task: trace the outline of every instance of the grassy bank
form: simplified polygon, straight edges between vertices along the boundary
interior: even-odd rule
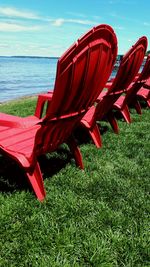
[[[102,132],[103,148],[98,150],[84,134],[78,137],[85,167],[84,171],[78,170],[66,146],[61,147],[57,152],[39,160],[44,177],[44,182],[47,193],[47,197],[43,203],[38,202],[18,166],[4,157],[0,157],[0,185],[1,189],[0,200],[0,212],[1,216],[0,231],[0,266],[19,266],[64,267],[92,266],[97,267],[135,267],[150,267],[149,248],[148,244],[149,236],[149,210],[150,146],[150,111],[143,108],[143,116],[132,113],[133,123],[129,125],[119,120],[120,135],[115,135],[107,123],[102,123]],[[35,103],[34,98],[0,105],[0,111],[18,115],[26,116],[34,113]]]

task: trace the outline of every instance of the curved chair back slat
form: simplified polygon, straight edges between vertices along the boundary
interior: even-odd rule
[[[112,28],[107,25],[99,25],[95,27],[82,37],[60,58],[58,62],[56,78],[53,96],[46,115],[41,124],[41,127],[38,131],[36,136],[35,147],[39,154],[54,150],[62,143],[65,142],[90,106],[94,103],[109,77],[116,59],[117,51],[117,38]]]
[[[97,105],[95,113],[93,117],[93,125],[96,120],[100,120],[112,109],[113,105],[122,94],[127,90],[129,85],[134,81],[134,79],[138,72],[142,63],[146,52],[147,46],[147,38],[144,36],[138,39],[138,40],[131,48],[123,57],[118,70],[116,76],[106,94],[102,100]]]
[[[150,76],[150,53],[147,57],[146,61],[144,65],[143,69],[140,74],[137,81],[144,82],[148,80]]]
[[[122,90],[126,90],[127,88],[134,79],[138,72],[140,68],[144,58],[146,52],[147,46],[147,38],[144,36],[140,38],[139,39],[132,47],[123,57],[121,62],[117,73],[114,81],[111,88],[110,87],[110,92],[116,92]]]
[[[150,75],[150,55],[148,56],[142,71],[141,72],[138,77],[135,81],[133,84],[132,82],[132,84],[127,91],[122,104],[122,107],[125,107],[127,105],[133,104],[133,106],[136,100],[136,95],[137,93],[140,89],[146,82]]]
[[[82,37],[62,56],[58,62],[57,74],[56,77],[55,88],[52,101],[50,107],[49,113],[54,114],[58,116],[64,114],[72,112],[79,111],[86,108],[91,105],[98,95],[103,88],[106,82],[109,77],[116,58],[117,48],[117,40],[114,32],[110,26],[106,25],[100,25],[95,27]]]

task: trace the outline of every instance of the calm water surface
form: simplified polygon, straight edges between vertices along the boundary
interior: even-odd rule
[[[0,102],[2,102],[29,95],[31,95],[46,91],[53,88],[56,72],[57,58],[43,58],[33,57],[35,58],[29,57],[0,57]]]

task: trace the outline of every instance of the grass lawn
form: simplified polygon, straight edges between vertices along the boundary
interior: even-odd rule
[[[150,200],[149,195],[150,185],[149,181],[150,177],[150,111],[144,107],[142,117],[132,111],[133,123],[129,125],[119,120],[120,135],[115,135],[108,123],[102,122],[102,137],[103,145],[102,149],[97,149],[83,132],[79,141],[85,167],[84,172],[77,168],[74,161],[65,145],[56,152],[48,155],[40,160],[47,196],[43,203],[37,201],[22,172],[14,162],[0,156],[0,185],[1,189],[0,198],[0,267],[8,267],[30,267],[79,267],[87,267],[91,266],[98,267],[150,267],[150,248],[148,244],[150,240],[149,227],[149,214]],[[0,111],[25,116],[33,114],[35,106],[35,98],[0,105]]]

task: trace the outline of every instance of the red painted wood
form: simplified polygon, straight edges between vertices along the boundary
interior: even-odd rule
[[[82,117],[93,104],[102,90],[111,73],[117,54],[117,38],[112,28],[107,25],[98,25],[84,35],[64,53],[58,61],[56,77],[55,81],[54,92],[43,95],[39,95],[35,112],[35,116],[31,116],[24,118],[0,113],[0,152],[5,155],[14,159],[24,170],[30,182],[37,197],[41,202],[45,197],[45,191],[42,176],[38,162],[38,156],[42,154],[56,150],[62,143],[66,142],[75,157],[76,163],[80,168],[84,168],[80,151],[72,135],[74,129],[79,123]],[[48,105],[46,114],[43,118],[42,116],[44,106],[48,101]]]
[[[134,79],[138,73],[140,67],[143,61],[145,54],[147,46],[147,39],[144,35],[134,44],[128,52],[124,55],[115,78],[113,79],[111,83],[109,81],[108,87],[106,92],[101,92],[97,99],[97,104],[96,108],[91,107],[82,119],[81,122],[84,127],[88,130],[90,135],[92,136],[90,132],[95,127],[96,121],[99,121],[103,119],[107,119],[111,124],[114,131],[118,133],[119,129],[116,121],[112,112],[111,113],[112,109],[116,108],[121,110],[120,102],[116,106],[116,102],[121,95],[122,100],[122,94],[128,91],[129,86],[134,80]],[[127,106],[123,113],[124,117],[130,122],[130,116]],[[102,141],[98,140],[94,140],[99,137],[91,137],[96,146]]]
[[[136,96],[140,89],[148,84],[148,81],[147,81],[150,76],[150,55],[148,56],[142,71],[141,72],[136,78],[134,82],[124,91],[124,96],[120,96],[118,100],[115,102],[113,107],[117,109],[123,116],[126,122],[130,123],[131,121],[129,110],[127,113],[128,108],[130,105],[134,106],[138,113],[141,114],[141,110],[140,105]],[[124,114],[127,114],[128,113],[129,114],[124,116]]]

